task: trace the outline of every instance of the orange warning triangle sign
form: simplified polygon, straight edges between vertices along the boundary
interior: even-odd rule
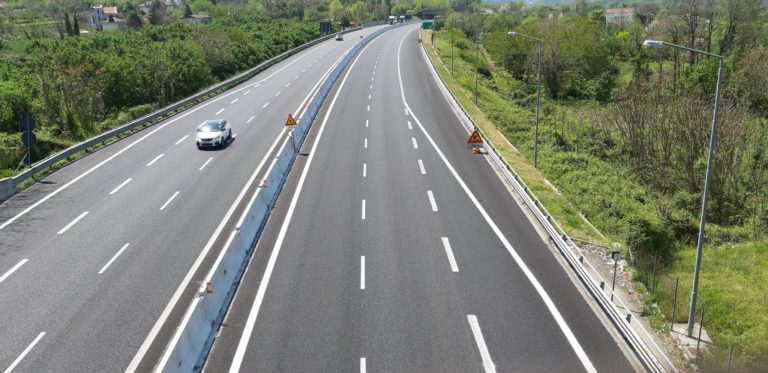
[[[469,144],[482,144],[483,140],[479,133],[479,131],[476,126],[470,137],[468,141]]]
[[[289,113],[288,116],[286,123],[286,126],[293,126],[297,125],[297,123],[295,119],[293,118],[292,114]]]

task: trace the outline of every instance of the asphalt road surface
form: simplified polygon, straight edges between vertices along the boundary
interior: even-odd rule
[[[378,27],[348,34],[343,41],[328,40],[271,67],[245,83],[176,116],[126,138],[61,169],[0,205],[0,370],[32,372],[115,372],[127,370],[150,370],[181,313],[175,310],[186,307],[196,284],[190,280],[202,278],[197,269],[207,271],[218,253],[211,249],[213,241],[247,183],[267,155],[269,148],[285,135],[284,124],[288,113],[299,114],[321,79],[350,47]],[[195,130],[205,119],[224,118],[231,123],[235,137],[224,149],[205,151],[195,147]]]
[[[598,313],[542,238],[483,155],[472,155],[466,144],[468,135],[436,86],[420,50],[416,25],[387,31],[361,51],[329,97],[308,138],[284,188],[207,361],[205,371],[285,372],[469,372],[473,371],[566,372],[585,371],[624,372],[636,370],[638,365]]]

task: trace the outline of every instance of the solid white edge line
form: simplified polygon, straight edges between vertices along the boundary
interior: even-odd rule
[[[152,166],[154,163],[164,156],[164,153],[162,153],[156,157],[147,164],[145,165],[148,167]]]
[[[103,267],[99,270],[98,274],[103,274],[108,268],[123,252],[123,251],[131,244],[127,243],[122,246],[122,247]]]
[[[466,315],[471,328],[475,340],[483,362],[483,366],[486,373],[491,373],[496,372],[495,365],[492,360],[486,344],[484,340],[480,326],[476,316],[474,315]]]
[[[23,259],[13,267],[0,277],[0,284],[8,278],[23,265],[28,262],[28,259]]]
[[[453,272],[459,272],[459,270],[448,238],[446,237],[442,237],[442,242],[447,255],[449,260],[450,266]]]
[[[364,161],[363,166],[363,178],[366,178],[367,174],[367,165]]]
[[[60,235],[64,233],[68,230],[83,218],[90,213],[86,211],[82,213],[72,221],[56,233]]]
[[[189,135],[186,135],[184,136],[175,143],[174,145],[178,145],[179,144],[189,137]]]
[[[199,169],[201,172],[213,159],[213,157],[210,157]]]
[[[181,114],[170,119],[166,122],[125,147],[68,182],[20,212],[0,225],[0,230],[5,228],[40,205],[99,168],[113,159],[119,156],[158,131],[175,122],[199,110],[248,88],[248,86],[232,90],[215,98],[200,104],[194,108],[185,111]],[[261,81],[265,81],[276,74],[320,48],[322,46],[317,46],[276,71]],[[261,84],[257,83],[252,87],[257,87]]]
[[[225,111],[225,108],[220,109],[219,111],[217,111],[215,115],[219,115],[221,113]]]
[[[278,256],[287,233],[288,227],[294,212],[305,181],[319,144],[326,125],[335,105],[337,99],[350,73],[365,50],[374,42],[372,40],[367,46],[363,48],[348,69],[338,89],[322,122],[315,141],[310,152],[304,169],[301,175],[294,195],[290,204],[266,267],[250,312],[245,325],[229,370],[230,373],[234,373],[239,372],[241,366],[253,331],[258,314]]]
[[[125,372],[130,373],[135,372],[141,362],[161,329],[172,312],[186,287],[210,250],[213,244],[220,234],[224,226],[234,212],[248,190],[265,164],[269,156],[274,150],[287,129],[283,128],[271,146],[267,151],[262,160],[221,222],[210,238],[203,250],[190,268],[185,277],[180,283],[176,291],[153,326],[149,333],[137,351]],[[296,111],[298,112],[308,99],[316,93],[316,89],[320,84],[343,57],[343,54],[326,72],[309,92]],[[258,87],[258,83],[253,87]]]
[[[131,181],[132,181],[132,178],[129,178],[112,190],[109,194],[109,195],[113,195],[115,194],[123,187]]]
[[[412,136],[412,144],[414,149],[418,149],[418,146],[417,141],[414,136],[413,138]]]
[[[431,190],[428,190],[427,192],[429,201],[432,209],[435,212],[439,211],[438,210],[435,199]]]
[[[596,369],[546,291],[516,251],[472,192],[438,146],[417,117],[410,109],[405,97],[401,71],[400,56],[402,45],[407,35],[401,40],[398,50],[397,69],[402,101],[406,107],[406,112],[410,111],[414,119],[422,132],[429,141],[437,153],[456,180],[465,192],[501,242],[505,247],[544,302],[553,317],[582,364],[587,371],[591,373],[597,373]]]
[[[360,358],[360,373],[366,373],[367,369],[367,365],[366,358]]]
[[[41,332],[32,342],[13,362],[3,373],[11,373],[16,367],[23,359],[34,347],[43,337],[47,332]]]
[[[361,256],[360,265],[360,288],[361,290],[365,290],[365,283],[366,285],[365,278],[365,256]]]
[[[422,160],[420,159],[418,159],[419,168],[422,175],[425,175],[426,173],[426,171]]]
[[[173,200],[180,192],[181,191],[176,191],[161,207],[159,210],[161,211],[165,209]]]

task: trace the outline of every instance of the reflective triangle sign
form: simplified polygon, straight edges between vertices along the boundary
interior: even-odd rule
[[[479,133],[479,131],[476,126],[470,137],[468,141],[469,144],[482,144],[483,140]]]
[[[293,115],[289,113],[288,116],[286,123],[286,126],[293,126],[297,125],[297,124],[296,120],[291,116]]]

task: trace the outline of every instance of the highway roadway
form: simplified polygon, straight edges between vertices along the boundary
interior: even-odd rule
[[[191,109],[93,153],[57,171],[0,205],[0,370],[27,372],[110,372],[151,370],[195,289],[217,255],[214,242],[245,193],[245,187],[262,168],[269,151],[285,136],[284,125],[288,113],[300,114],[321,80],[352,46],[376,28],[349,33],[343,41],[328,40],[270,68],[242,84]],[[226,118],[232,125],[235,138],[224,149],[205,151],[195,147],[195,130],[205,119]]]
[[[591,371],[622,372],[640,370],[637,362],[560,259],[547,244],[485,157],[471,154],[466,145],[469,136],[438,89],[420,49],[417,26],[408,26],[385,32],[361,51],[330,95],[309,136],[283,190],[206,363],[205,372],[353,372]]]

